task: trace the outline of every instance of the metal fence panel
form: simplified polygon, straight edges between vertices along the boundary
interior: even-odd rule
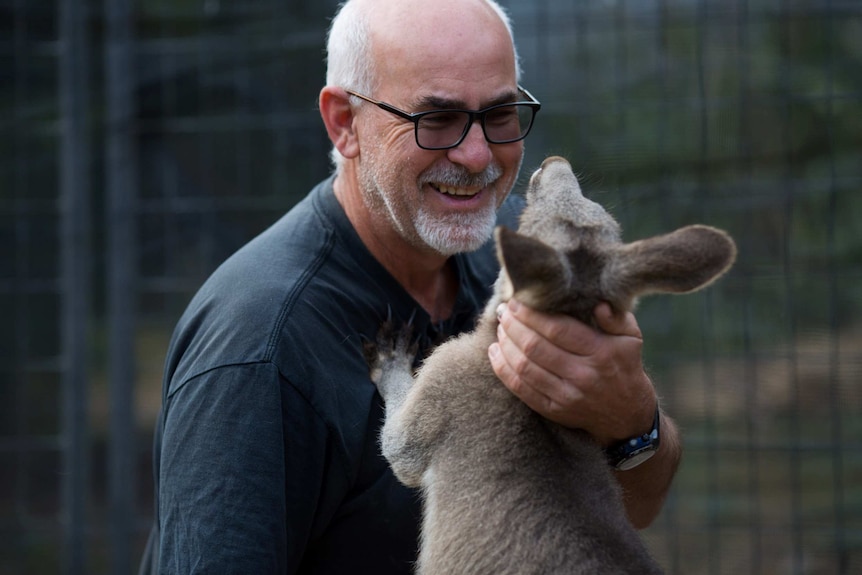
[[[862,162],[862,4],[856,0],[610,0],[509,2],[527,86],[544,104],[528,143],[523,177],[548,154],[566,155],[580,174],[586,192],[610,208],[632,240],[696,221],[728,229],[740,245],[739,261],[729,276],[703,294],[644,300],[637,315],[646,340],[645,359],[667,408],[682,424],[687,451],[664,512],[644,536],[670,574],[854,573],[862,570],[862,305]],[[0,573],[129,573],[138,560],[152,515],[151,434],[158,406],[164,357],[170,332],[193,292],[223,259],[275,220],[329,172],[328,142],[315,108],[324,70],[322,60],[326,25],[337,3],[291,0],[94,2],[63,0],[55,4],[14,0],[0,7],[0,107],[0,242],[0,315],[7,319],[0,344]]]
[[[136,303],[137,231],[136,203],[138,196],[135,120],[135,87],[136,81],[134,21],[131,0],[112,0],[105,3],[105,89],[106,103],[105,142],[107,261],[106,270],[108,353],[108,383],[110,402],[108,477],[108,513],[110,560],[110,573],[120,574],[133,572],[133,535],[136,527],[135,490],[135,453],[136,449],[134,408]]]
[[[91,263],[90,214],[90,136],[87,124],[89,116],[89,42],[86,24],[88,16],[86,4],[72,0],[66,0],[59,3],[59,53],[58,64],[60,107],[60,240],[61,266],[60,270],[61,332],[62,431],[60,438],[63,466],[62,512],[63,564],[64,572],[73,575],[83,575],[87,570],[85,546],[86,542],[89,467],[88,406],[88,329],[90,309]]]

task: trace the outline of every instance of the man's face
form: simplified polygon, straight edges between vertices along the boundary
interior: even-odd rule
[[[367,103],[359,113],[360,155],[357,161],[357,177],[365,201],[378,225],[390,225],[413,247],[446,255],[478,249],[492,235],[496,210],[513,187],[523,156],[523,142],[490,145],[486,140],[479,122],[473,124],[463,142],[453,149],[430,151],[418,147],[414,134],[414,124]],[[456,108],[477,110],[496,103],[518,100],[512,46],[504,28],[500,22],[497,28],[485,26],[485,38],[466,37],[451,29],[417,31],[411,36],[403,34],[394,40],[374,38],[379,81],[373,97],[409,112]]]

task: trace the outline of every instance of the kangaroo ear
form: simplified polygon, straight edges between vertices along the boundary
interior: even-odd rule
[[[555,249],[540,241],[517,233],[501,226],[495,229],[495,234],[498,258],[508,280],[508,285],[504,287],[504,300],[515,296],[526,305],[541,309],[550,298],[551,294],[562,286],[568,286],[571,279],[571,272]]]
[[[671,233],[635,242],[621,246],[603,274],[602,282],[608,292],[616,294],[621,300],[648,293],[662,292],[679,293],[691,292],[707,286],[727,271],[736,259],[736,246],[730,236],[723,231],[709,226],[695,225],[682,228]]]

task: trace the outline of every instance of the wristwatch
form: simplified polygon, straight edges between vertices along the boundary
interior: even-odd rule
[[[628,470],[636,467],[653,456],[659,447],[660,441],[660,413],[657,406],[652,428],[649,432],[626,440],[607,448],[605,452],[610,464],[618,470]]]

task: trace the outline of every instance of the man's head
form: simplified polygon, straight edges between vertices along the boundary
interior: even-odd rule
[[[496,209],[513,187],[523,154],[523,142],[491,144],[480,120],[471,123],[462,142],[449,149],[427,150],[427,142],[417,141],[415,122],[346,92],[350,91],[410,114],[439,109],[481,110],[493,105],[525,100],[518,88],[519,70],[509,22],[501,8],[488,0],[348,0],[336,16],[329,34],[327,85],[321,93],[321,112],[333,143],[339,179],[351,183],[366,205],[370,227],[388,226],[413,247],[446,255],[478,248],[492,233]]]
[[[326,50],[327,56],[326,85],[343,87],[364,94],[373,94],[375,86],[374,62],[371,51],[370,26],[368,20],[368,7],[358,0],[348,0],[342,4],[334,18],[328,33]],[[519,83],[522,72],[516,46],[514,42],[511,21],[502,7],[493,0],[486,0],[487,4],[496,14],[506,27],[511,40],[515,58],[516,78]],[[341,165],[343,158],[335,145],[332,149],[332,161],[337,168]]]

